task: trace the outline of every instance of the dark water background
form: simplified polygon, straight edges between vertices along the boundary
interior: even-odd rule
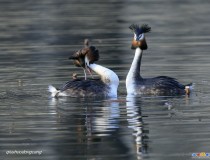
[[[29,160],[39,159],[62,160],[114,160],[118,159],[133,160],[139,159],[158,160],[184,160],[193,159],[191,153],[210,152],[210,57],[209,53],[210,47],[210,23],[209,19],[210,11],[210,0],[187,0],[183,1],[175,0],[150,0],[132,1],[106,0],[101,1],[69,0],[0,0],[0,130],[0,159]],[[106,99],[67,98],[51,99],[47,90],[49,83],[57,87],[70,79],[73,72],[77,72],[82,77],[84,71],[73,66],[68,57],[75,51],[83,47],[83,38],[89,38],[93,45],[97,46],[100,51],[100,59],[98,63],[112,69],[119,75],[120,81],[118,101]],[[133,23],[141,24],[148,23],[152,28],[152,32],[146,35],[149,49],[144,52],[141,71],[143,77],[152,77],[160,75],[173,76],[183,83],[193,82],[195,86],[193,94],[189,97],[185,96],[179,97],[140,97],[126,98],[125,79],[134,55],[130,47],[131,40],[133,35],[127,27]],[[13,151],[39,151],[40,155],[36,154],[21,154]]]

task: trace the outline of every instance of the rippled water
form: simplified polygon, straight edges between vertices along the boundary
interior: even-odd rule
[[[208,16],[210,15],[210,3],[206,0],[198,1],[194,0],[188,1],[169,0],[121,1],[116,0],[102,1],[73,1],[39,0],[35,1],[15,0],[6,1],[0,0],[1,13],[0,18],[0,91],[0,159],[49,159],[54,160],[63,159],[114,160],[118,158],[128,160],[143,159],[160,160],[177,159],[181,160],[192,159],[192,153],[210,152],[210,90],[210,80],[209,76],[210,60],[209,52],[210,48],[210,36]],[[51,99],[47,90],[48,85],[52,84],[57,87],[69,80],[74,72],[83,77],[83,71],[75,66],[67,59],[72,53],[82,47],[84,38],[89,38],[93,45],[97,46],[100,51],[100,64],[113,69],[120,77],[119,95],[117,99],[73,98],[67,98]],[[141,71],[143,77],[152,77],[160,75],[173,76],[183,83],[193,82],[196,86],[191,96],[171,97],[126,97],[125,84],[125,78],[132,61],[134,51],[130,49],[130,42],[133,36],[127,27],[133,23],[148,23],[152,28],[152,32],[146,35],[149,49],[144,52]]]

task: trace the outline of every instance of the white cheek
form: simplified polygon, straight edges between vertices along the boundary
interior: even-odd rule
[[[137,37],[136,34],[134,34],[134,38],[136,41]]]
[[[85,57],[85,65],[87,66],[91,65],[89,63],[89,61],[87,57],[86,55]]]
[[[144,39],[144,34],[142,32],[140,40]]]

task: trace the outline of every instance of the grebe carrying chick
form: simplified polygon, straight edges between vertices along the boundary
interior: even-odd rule
[[[116,73],[109,69],[100,65],[93,63],[99,59],[99,51],[93,46],[86,46],[86,47],[74,53],[74,54],[69,58],[74,60],[74,64],[88,70],[96,72],[100,77],[100,79],[86,79],[76,78],[64,84],[60,89],[56,89],[56,88],[50,85],[48,88],[49,92],[50,92],[52,97],[70,96],[73,97],[93,97],[97,96],[110,97],[117,97],[117,91],[119,83],[119,79]]]
[[[152,78],[142,78],[140,74],[140,70],[141,62],[143,51],[147,49],[147,43],[144,34],[151,31],[151,27],[150,27],[146,24],[145,24],[140,27],[134,24],[129,27],[134,33],[134,37],[133,39],[131,49],[135,49],[135,53],[134,58],[129,71],[126,78],[126,84],[127,94],[130,95],[148,95],[167,96],[180,95],[189,94],[192,87],[192,84],[186,85],[184,85],[180,83],[174,78],[169,77],[165,76],[160,76]]]

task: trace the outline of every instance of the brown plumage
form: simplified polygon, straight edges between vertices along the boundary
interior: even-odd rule
[[[93,78],[92,74],[89,69],[88,69],[87,68],[87,64],[84,63],[86,63],[85,61],[86,59],[84,58],[87,58],[90,64],[94,63],[94,62],[99,60],[99,52],[94,46],[90,46],[89,40],[87,39],[85,39],[84,42],[84,48],[81,49],[77,51],[71,56],[70,55],[69,59],[72,59],[75,66],[80,67],[82,67],[84,71],[85,81],[87,78],[86,69],[87,69]]]
[[[147,50],[148,46],[147,47],[147,43],[145,39],[145,38],[139,41],[135,41],[137,40],[133,39],[131,49],[135,49],[139,47],[141,50]]]
[[[86,38],[84,43],[85,47],[77,51],[71,56],[68,58],[74,60],[73,62],[75,66],[85,68],[85,57],[86,55],[88,59],[90,63],[90,64],[94,63],[94,62],[99,60],[99,51],[93,46],[89,46],[89,42]]]
[[[142,38],[142,34],[145,33],[149,32],[151,31],[151,27],[146,24],[144,24],[140,27],[139,25],[133,24],[129,27],[134,33],[135,34],[135,38],[133,39],[131,49],[135,49],[139,47],[142,50],[146,50],[148,48],[147,43],[145,38],[146,37]]]

